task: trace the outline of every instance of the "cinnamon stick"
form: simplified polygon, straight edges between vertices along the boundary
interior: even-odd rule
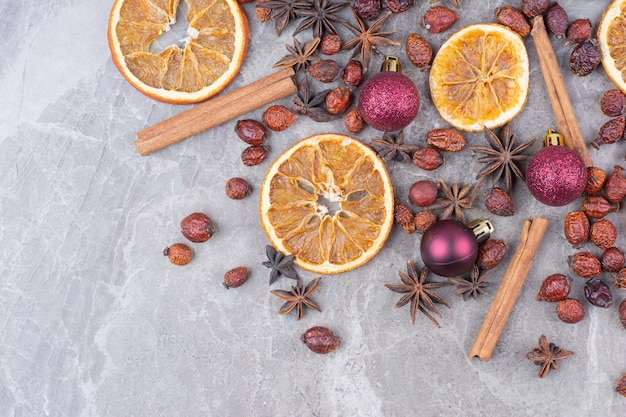
[[[539,247],[549,222],[545,218],[536,217],[531,220],[526,220],[523,227],[519,244],[499,287],[474,344],[468,356],[469,358],[478,357],[483,360],[489,360],[511,312]]]
[[[579,128],[563,78],[551,43],[548,35],[542,15],[538,15],[533,20],[533,26],[531,31],[531,35],[534,40],[541,68],[547,89],[552,105],[556,121],[560,132],[563,136],[566,145],[578,152],[587,167],[593,166],[593,162]]]
[[[140,131],[136,135],[135,145],[140,155],[147,155],[158,150],[221,124],[227,121],[294,93],[298,90],[294,80],[294,71],[290,68],[286,68],[238,89],[203,103],[161,122]]]

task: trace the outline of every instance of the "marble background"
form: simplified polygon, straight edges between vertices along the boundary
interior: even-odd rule
[[[553,305],[534,301],[540,283],[549,273],[570,273],[565,259],[576,251],[563,239],[563,215],[580,207],[580,199],[566,207],[550,208],[537,203],[520,182],[513,190],[518,212],[513,218],[491,217],[480,200],[468,213],[470,218],[490,217],[496,228],[495,237],[509,243],[509,254],[489,279],[493,284],[488,295],[464,302],[450,287],[439,291],[453,308],[443,308],[440,330],[421,314],[412,326],[407,307],[394,309],[398,296],[382,285],[399,281],[398,273],[409,259],[421,265],[418,249],[420,238],[395,226],[383,250],[368,264],[347,274],[324,276],[315,297],[323,312],[307,311],[301,321],[277,313],[281,302],[268,291],[292,284],[283,279],[268,287],[269,271],[261,265],[267,240],[258,219],[258,188],[271,161],[299,138],[327,131],[347,133],[340,120],[322,125],[302,117],[287,131],[270,134],[271,153],[262,165],[246,168],[239,158],[244,145],[233,133],[235,120],[143,158],[133,144],[135,132],[189,108],[155,102],[133,89],[118,72],[110,58],[106,34],[112,0],[0,0],[0,96],[3,104],[0,116],[0,416],[185,416],[563,416],[624,416],[626,399],[614,392],[615,381],[626,371],[626,334],[617,317],[617,306],[625,294],[614,289],[615,304],[607,309],[594,308],[584,301],[588,316],[576,325],[559,322]],[[466,358],[518,241],[524,219],[540,215],[550,220],[550,226],[518,300],[490,361]],[[572,76],[566,66],[572,46],[552,39],[584,137],[589,143],[608,118],[599,111],[598,98],[612,85],[601,67],[585,79]],[[228,92],[272,72],[272,65],[285,54],[284,43],[291,43],[292,25],[278,38],[271,24],[259,25],[251,3],[243,6],[250,19],[250,41],[246,60]],[[510,124],[519,141],[542,137],[555,122],[532,40],[525,40],[531,62],[531,88],[525,110]],[[422,171],[412,165],[388,164],[397,197],[405,200],[409,186],[420,179],[468,182],[467,170],[478,172],[477,156],[468,151],[446,155],[446,165],[433,172]],[[194,210],[206,212],[218,224],[215,236],[206,243],[192,244],[196,258],[186,267],[173,266],[161,255],[164,247],[182,240],[178,222]],[[429,100],[426,75],[409,64],[402,46],[383,50],[399,56],[422,94],[422,110],[405,132],[408,143],[422,144],[428,129],[445,126]],[[525,354],[543,332],[555,343],[576,353],[542,380]],[[437,49],[452,31],[432,36],[416,24],[430,4],[417,0],[413,9],[389,19],[388,29],[396,31],[393,39],[403,42],[410,32],[422,33]],[[313,325],[329,326],[342,338],[339,350],[326,356],[313,354],[299,341],[300,334]],[[456,28],[472,23],[493,21],[493,9],[508,3],[500,0],[464,0]],[[588,17],[596,26],[609,1],[561,0],[571,18]],[[596,165],[608,171],[624,160],[624,142],[590,151]],[[256,189],[246,200],[230,201],[223,192],[226,179],[244,176]],[[244,286],[226,291],[221,284],[224,271],[246,264],[253,274]],[[626,248],[626,223],[622,210],[607,216],[620,230],[617,245]],[[582,299],[582,279],[573,277],[572,295]],[[370,127],[356,137],[364,141],[382,136]],[[482,134],[467,134],[468,146],[485,144]],[[260,120],[263,108],[245,116]],[[381,60],[375,57],[369,71],[376,72]],[[334,57],[341,63],[347,62],[347,52]],[[316,275],[301,272],[307,282]],[[298,37],[308,41],[310,31]],[[600,253],[588,243],[585,249]]]

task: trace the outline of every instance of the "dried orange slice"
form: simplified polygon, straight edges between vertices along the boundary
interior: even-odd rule
[[[497,24],[474,24],[457,31],[442,45],[433,61],[429,77],[429,83],[432,100],[441,117],[452,126],[465,131],[482,131],[484,127],[495,128],[509,122],[524,108],[527,98],[529,86],[529,59],[522,38],[507,27]]]
[[[248,39],[248,22],[236,0],[186,0],[188,8],[187,19],[188,25],[187,36],[180,45],[170,45],[160,51],[151,50],[153,43],[176,22],[176,16],[181,0],[115,0],[109,19],[108,39],[113,61],[121,73],[135,88],[152,98],[169,103],[195,103],[206,99],[222,91],[238,73],[246,51]]]
[[[613,82],[621,91],[626,93],[626,0],[616,0],[606,9],[602,17],[598,28],[597,37],[602,57],[602,63],[606,73]]]
[[[393,191],[391,182],[383,162],[372,149],[355,139],[344,135],[328,133],[317,135],[301,140],[278,157],[269,168],[260,192],[260,212],[263,228],[276,249],[296,256],[296,265],[304,269],[323,274],[340,273],[359,267],[376,255],[383,246],[393,225]]]

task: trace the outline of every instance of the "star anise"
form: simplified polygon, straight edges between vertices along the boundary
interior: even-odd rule
[[[279,313],[284,315],[289,313],[296,308],[298,321],[302,317],[304,306],[320,311],[321,311],[317,304],[308,297],[319,287],[320,278],[316,278],[307,284],[305,287],[298,278],[296,285],[291,287],[291,291],[277,290],[270,291],[273,294],[286,302],[280,308]]]
[[[347,26],[348,22],[344,19],[338,16],[337,13],[349,4],[344,2],[331,4],[328,0],[313,0],[312,8],[298,11],[297,15],[304,18],[299,24],[294,33],[294,35],[299,33],[310,27],[312,28],[313,36],[322,39],[324,32],[336,34],[338,32],[332,22],[337,22]]]
[[[399,270],[399,274],[403,283],[401,284],[385,284],[386,287],[395,292],[406,294],[396,303],[395,307],[397,308],[411,302],[411,314],[412,322],[415,323],[416,310],[420,310],[423,313],[439,328],[439,324],[429,312],[429,310],[441,317],[441,313],[436,308],[435,303],[440,303],[450,308],[450,306],[440,295],[432,290],[449,285],[447,282],[425,282],[430,271],[428,267],[424,266],[418,273],[410,259],[407,263],[407,274]]]
[[[479,268],[475,263],[470,271],[469,280],[462,277],[457,277],[449,278],[450,283],[457,286],[454,291],[455,295],[462,295],[463,299],[466,300],[466,296],[471,296],[475,299],[482,294],[487,294],[485,288],[491,285],[486,279],[489,275],[489,272],[482,274],[481,273]]]
[[[404,134],[401,130],[396,137],[387,132],[383,134],[383,139],[373,139],[369,142],[381,158],[385,161],[395,160],[403,163],[410,162],[412,158],[412,153],[416,151],[419,147],[415,145],[409,145],[404,143]]]
[[[465,221],[465,215],[463,210],[472,208],[475,196],[470,194],[470,189],[472,188],[472,184],[468,184],[461,188],[456,181],[451,187],[442,179],[440,179],[439,183],[441,191],[444,195],[444,197],[439,197],[434,204],[429,207],[431,209],[443,209],[440,220],[446,219],[453,215],[464,223]]]
[[[321,59],[314,54],[320,42],[320,38],[315,38],[302,45],[297,38],[293,37],[294,46],[287,44],[284,45],[290,54],[283,57],[272,67],[277,68],[283,68],[294,67],[294,71],[297,72],[301,69],[306,70],[309,66],[311,62],[317,61]]]
[[[530,360],[534,361],[535,365],[539,365],[538,376],[541,378],[545,377],[549,372],[551,368],[558,370],[557,360],[562,360],[567,358],[574,354],[573,352],[567,350],[561,349],[553,343],[548,343],[546,336],[542,334],[539,338],[537,347],[533,346],[531,351],[527,353],[526,358]]]
[[[270,17],[275,23],[275,31],[278,36],[285,29],[291,20],[295,20],[298,16],[297,15],[300,11],[308,9],[311,7],[311,3],[305,0],[270,0],[257,6],[258,7],[268,8],[271,10]]]
[[[337,116],[331,114],[319,105],[323,104],[330,90],[325,90],[311,97],[308,81],[308,76],[305,75],[298,84],[298,89],[297,96],[292,97],[293,104],[290,109],[300,114],[309,116],[313,120],[317,122],[327,122],[335,119]]]
[[[269,261],[265,261],[261,264],[271,269],[269,285],[274,283],[278,277],[282,275],[288,278],[294,279],[298,279],[298,275],[294,267],[295,255],[285,255],[281,252],[277,251],[272,245],[266,245],[266,255]]]
[[[501,129],[499,137],[493,131],[486,127],[484,129],[485,136],[491,148],[483,147],[470,147],[471,152],[472,151],[486,155],[478,159],[478,162],[487,164],[476,176],[477,179],[482,178],[477,187],[478,190],[481,187],[488,177],[492,176],[494,179],[493,185],[495,186],[503,176],[507,192],[512,190],[513,176],[517,176],[522,181],[524,181],[524,174],[517,164],[521,161],[529,158],[529,155],[524,155],[521,153],[534,143],[533,139],[515,147],[514,135],[511,133],[510,126],[507,124]]]
[[[349,50],[353,49],[352,58],[360,51],[361,55],[361,61],[365,70],[368,68],[371,57],[373,51],[382,56],[384,55],[378,49],[378,47],[385,46],[397,46],[401,43],[385,38],[395,33],[394,31],[390,32],[382,32],[381,29],[387,19],[393,12],[389,11],[372,23],[369,27],[359,16],[353,7],[349,7],[359,28],[355,28],[350,25],[345,26],[357,36],[345,42],[341,50]]]

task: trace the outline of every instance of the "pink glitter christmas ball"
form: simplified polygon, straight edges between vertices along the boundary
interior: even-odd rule
[[[422,238],[420,245],[420,251],[423,263],[434,273],[446,277],[451,277],[460,275],[468,271],[475,262],[478,256],[478,241],[472,229],[460,221],[451,219],[439,220],[426,230]]]
[[[575,200],[583,193],[587,179],[586,167],[580,156],[573,150],[564,146],[548,146],[536,153],[530,161],[526,173],[526,184],[530,192],[536,199],[544,204],[552,206],[563,206]]]
[[[392,71],[383,71],[368,78],[362,86],[358,99],[358,107],[365,121],[375,129],[386,132],[399,131],[411,123],[418,113],[420,102],[419,92],[411,80],[404,74]]]

